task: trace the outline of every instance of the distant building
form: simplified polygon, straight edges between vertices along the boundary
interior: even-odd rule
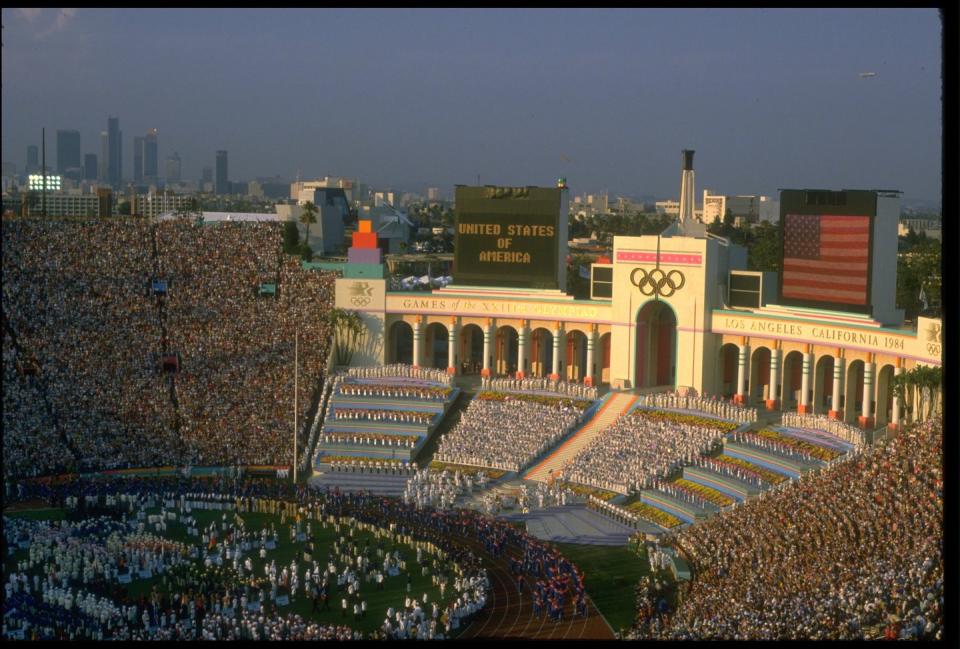
[[[99,160],[98,175],[98,180],[105,183],[108,183],[108,169],[109,147],[109,135],[107,131],[101,131],[100,137],[101,141],[101,152]]]
[[[134,165],[133,170],[133,178],[135,183],[141,183],[143,179],[144,153],[144,137],[140,136],[135,136],[133,139],[133,161]]]
[[[35,145],[29,145],[27,148],[27,162],[25,172],[28,174],[38,171],[40,167],[39,158],[39,147]]]
[[[737,226],[747,223],[755,224],[761,221],[766,221],[776,223],[779,219],[779,201],[773,200],[769,197],[760,195],[739,195],[733,196],[712,194],[706,188],[703,193],[703,222],[709,224],[716,219],[723,220],[729,210]]]
[[[84,159],[84,180],[95,181],[98,179],[98,159],[96,154],[85,154]]]
[[[184,194],[176,194],[165,192],[157,192],[157,193],[137,195],[136,200],[137,214],[150,218],[155,218],[170,212],[174,213],[191,209],[196,197]]]
[[[261,187],[265,198],[276,200],[283,199],[287,197],[289,186],[287,183],[277,182],[260,182]]]
[[[119,188],[122,182],[123,177],[122,154],[122,132],[119,128],[119,119],[116,117],[108,117],[106,164],[107,177],[106,182],[115,188]]]
[[[53,217],[96,217],[112,215],[112,193],[109,189],[101,188],[98,193],[92,194],[75,191],[54,191],[48,192],[45,198],[46,215]],[[24,205],[27,214],[40,214],[42,209],[40,198],[38,197]]]
[[[405,252],[404,246],[409,243],[414,225],[407,215],[391,207],[382,206],[377,208],[373,208],[370,212],[370,218],[372,222],[372,231],[377,234],[377,239],[382,243],[381,247],[388,253],[393,254]]]
[[[177,152],[175,152],[165,160],[165,178],[167,184],[176,184],[181,182],[181,161]]]
[[[264,194],[262,186],[258,181],[254,180],[249,182],[247,186],[247,195],[251,197],[258,198],[263,198]]]
[[[145,181],[149,183],[153,183],[157,182],[159,170],[158,167],[158,144],[157,129],[153,128],[148,130],[143,139],[143,176]]]
[[[671,200],[665,200],[655,202],[655,210],[657,214],[663,216],[663,215],[679,217],[680,205],[679,201]]]
[[[380,207],[386,204],[393,206],[399,207],[397,200],[398,197],[394,191],[375,191],[373,197],[374,203],[373,207]]]
[[[353,180],[340,177],[325,176],[321,179],[306,181],[297,181],[290,184],[290,199],[299,200],[300,193],[304,190],[323,188],[338,188],[343,190],[348,202],[352,204],[356,199],[356,195],[354,191],[355,183]]]
[[[716,195],[710,194],[710,190],[705,189],[703,193],[703,201],[702,206],[703,222],[708,224],[713,223],[716,219],[722,221],[726,213],[726,195]]]
[[[312,188],[302,190],[298,198],[298,206],[302,207],[306,202],[310,201],[318,208],[317,223],[310,226],[308,233],[308,243],[316,252],[329,253],[341,246],[344,241],[345,224],[350,214],[350,207],[345,191],[340,188]],[[286,206],[277,205],[278,214],[282,213],[286,217],[299,219],[299,210],[295,217],[292,210]],[[317,234],[320,239],[319,247],[317,243]]]
[[[928,219],[901,219],[898,224],[898,236],[907,236],[911,228],[917,236],[922,234],[930,238],[942,240],[942,223],[940,220]]]
[[[216,153],[216,169],[215,192],[218,195],[230,194],[230,190],[228,176],[228,154],[226,150],[218,150]]]
[[[82,165],[81,154],[81,143],[80,132],[77,130],[57,130],[56,140],[57,156],[57,164],[56,169],[59,174],[79,178]]]
[[[427,201],[436,201],[440,200],[440,189],[436,187],[431,187],[427,189]]]

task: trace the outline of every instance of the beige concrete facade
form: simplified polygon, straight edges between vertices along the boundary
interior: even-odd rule
[[[558,291],[449,287],[428,292],[389,292],[383,279],[337,279],[337,307],[358,311],[369,330],[363,348],[353,356],[355,365],[402,363],[444,368],[451,373],[563,377],[568,380],[608,384],[614,389],[674,389],[687,387],[762,407],[828,414],[867,426],[898,422],[903,416],[892,398],[892,377],[917,365],[941,365],[942,323],[921,317],[916,330],[885,328],[869,317],[839,312],[769,306],[757,309],[732,309],[725,304],[728,270],[746,268],[746,250],[715,237],[615,237],[613,256],[613,295],[611,300],[577,300]]]

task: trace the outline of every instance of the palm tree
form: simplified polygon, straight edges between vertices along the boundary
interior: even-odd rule
[[[335,308],[328,314],[327,318],[333,329],[333,340],[334,350],[337,365],[348,365],[354,353],[362,343],[366,333],[366,329],[358,313],[354,311],[347,311],[343,309]]]
[[[305,245],[309,246],[310,225],[317,223],[317,219],[318,209],[314,203],[308,200],[302,207],[302,212],[299,221],[305,225],[306,229]]]

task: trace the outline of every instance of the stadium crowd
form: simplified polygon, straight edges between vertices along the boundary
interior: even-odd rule
[[[694,575],[674,615],[657,629],[640,623],[631,636],[667,639],[941,639],[944,630],[942,422],[930,420],[819,472],[809,473],[785,488],[683,530],[661,542],[674,544],[690,561]]]
[[[575,425],[583,411],[568,401],[555,399],[553,403],[539,403],[507,395],[503,400],[485,399],[482,391],[471,402],[454,428],[442,438],[434,459],[443,462],[491,467],[511,471],[518,471],[557,441]]]
[[[673,468],[692,460],[715,445],[730,427],[715,419],[639,408],[622,416],[606,431],[581,450],[563,470],[563,476],[569,481],[625,494],[644,487],[657,477],[666,477]]]
[[[204,226],[183,220],[159,222],[137,219],[92,222],[6,219],[3,226],[4,402],[4,477],[67,470],[93,470],[178,463],[229,464],[290,463],[293,455],[291,444],[293,342],[288,333],[298,328],[301,335],[299,412],[302,421],[323,371],[330,337],[324,313],[333,307],[333,273],[301,270],[297,259],[282,259],[280,227],[270,223],[226,223]],[[258,297],[259,283],[279,278],[280,293],[277,298]],[[160,372],[160,360],[167,355],[178,355],[179,374]],[[167,282],[162,297],[152,293],[153,278]]]

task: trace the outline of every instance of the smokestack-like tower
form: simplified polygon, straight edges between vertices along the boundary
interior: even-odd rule
[[[682,169],[681,184],[679,202],[679,221],[681,225],[693,222],[694,200],[694,179],[693,162],[694,150],[682,150]]]

